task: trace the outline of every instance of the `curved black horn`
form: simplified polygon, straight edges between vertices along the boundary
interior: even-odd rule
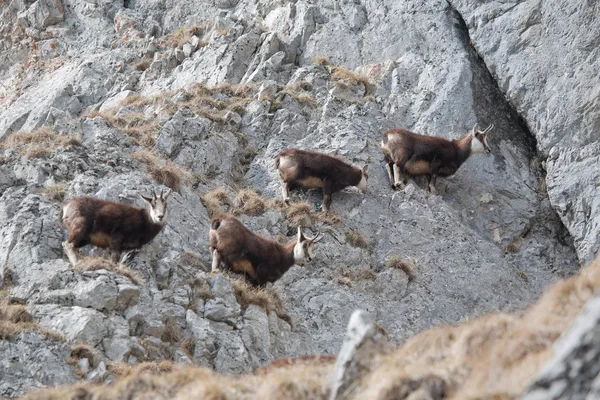
[[[154,198],[156,199],[157,197],[154,189],[151,189],[151,193],[153,197]]]
[[[491,131],[495,126],[496,125],[492,124],[489,126],[484,131],[484,133],[487,133]]]
[[[164,189],[161,189],[160,196],[161,199],[163,199]]]
[[[320,229],[317,233],[311,240],[312,243],[316,243],[323,239],[324,237],[325,236],[321,234]]]

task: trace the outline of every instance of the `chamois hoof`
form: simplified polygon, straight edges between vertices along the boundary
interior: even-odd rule
[[[429,191],[431,195],[436,196],[438,195],[438,193],[436,189],[431,187],[429,187]]]
[[[403,190],[405,187],[404,183],[397,183],[399,184],[395,184],[392,186],[394,190]]]

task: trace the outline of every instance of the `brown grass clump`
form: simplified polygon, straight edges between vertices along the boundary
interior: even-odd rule
[[[351,246],[359,248],[368,249],[370,248],[370,245],[368,241],[363,234],[358,231],[351,231],[346,234],[346,240]]]
[[[179,346],[180,349],[191,359],[193,359],[193,357],[195,350],[196,345],[195,340],[194,338],[190,337],[186,337],[186,338],[182,340]]]
[[[243,310],[244,310],[250,305],[254,304],[264,309],[268,313],[275,312],[277,316],[285,321],[293,328],[294,326],[291,316],[287,313],[279,296],[272,288],[261,288],[255,287],[241,280],[235,280],[233,283],[236,297]]]
[[[136,160],[143,162],[147,166],[148,172],[155,181],[168,187],[178,192],[180,192],[183,185],[186,185],[190,183],[192,179],[192,175],[188,170],[177,164],[169,160],[163,160],[158,157],[148,150],[138,150],[132,153],[132,155]]]
[[[386,263],[389,268],[393,268],[402,270],[408,277],[409,281],[415,279],[416,276],[415,271],[415,265],[411,260],[405,259],[398,255],[393,255],[389,257]]]
[[[312,63],[316,64],[320,64],[324,66],[329,65],[330,65],[330,63],[328,59],[326,57],[322,56],[318,56],[311,59]]]
[[[87,345],[83,344],[76,344],[71,347],[70,362],[73,364],[75,364],[80,360],[85,358],[88,359],[89,364],[92,368],[96,368],[100,362],[100,354],[98,350]]]
[[[160,361],[144,362],[133,365],[121,362],[107,362],[107,368],[110,373],[116,377],[123,378],[144,375],[159,375],[169,373],[173,371],[175,367],[174,363],[171,361],[164,360]]]
[[[68,184],[64,183],[57,183],[59,184],[45,186],[41,193],[53,200],[61,202],[63,201],[66,194],[68,188]]]
[[[338,86],[342,88],[348,88],[354,86],[363,85],[364,89],[364,95],[367,95],[372,85],[370,79],[365,75],[359,74],[351,71],[343,67],[333,67],[332,70],[331,78],[335,83]]]
[[[357,275],[357,277],[362,280],[374,280],[377,278],[377,274],[370,268],[368,267],[364,267]]]
[[[289,222],[294,226],[308,227],[313,223],[311,214],[312,208],[308,202],[302,201],[304,202],[295,202],[290,204],[287,209],[286,213],[286,217]]]
[[[139,275],[128,267],[122,264],[116,264],[109,260],[101,257],[83,257],[74,268],[83,271],[95,271],[104,269],[126,277],[136,284],[141,285],[143,281]]]
[[[164,342],[171,343],[175,343],[180,341],[181,337],[181,329],[174,319],[170,317],[166,317],[164,324],[165,328],[160,340]]]
[[[170,33],[164,37],[157,41],[160,46],[167,47],[171,47],[182,48],[184,44],[191,42],[192,36],[202,37],[207,29],[208,23],[204,24],[187,27],[182,27]],[[209,43],[202,41],[198,43],[200,47],[205,46]]]
[[[150,65],[152,61],[152,59],[148,58],[143,58],[133,64],[133,70],[138,71],[145,71]]]
[[[44,158],[50,156],[60,149],[65,147],[80,146],[80,141],[74,135],[66,135],[56,134],[52,132],[51,128],[45,126],[30,132],[19,131],[12,134],[7,138],[5,142],[0,145],[0,148],[17,148],[20,154],[24,156],[27,160],[34,158]]]
[[[233,201],[234,211],[235,214],[243,214],[253,216],[259,215],[265,212],[266,207],[264,201],[258,192],[252,189],[243,189],[238,192]]]
[[[207,210],[207,213],[210,218],[214,217],[229,209],[233,204],[230,198],[228,193],[225,189],[221,188],[215,188],[210,191],[203,196],[201,198],[203,204]],[[224,211],[223,206],[228,206]]]

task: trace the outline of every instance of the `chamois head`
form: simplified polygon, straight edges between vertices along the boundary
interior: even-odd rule
[[[158,197],[153,189],[152,192],[152,197],[141,195],[142,198],[149,203],[149,209],[148,211],[153,223],[158,224],[164,225],[167,220],[167,199],[171,193],[171,189],[167,189],[167,191],[161,190],[160,194]]]
[[[357,188],[362,191],[360,192],[366,193],[367,188],[368,174],[368,164],[362,168],[361,172],[362,174],[361,179],[357,186]]]
[[[472,133],[474,138],[471,142],[471,151],[474,155],[474,153],[490,153],[491,149],[487,142],[487,136],[494,127],[493,123],[487,128],[483,131],[480,131],[477,122],[473,128]]]
[[[312,238],[306,237],[303,233],[301,227],[298,226],[297,241],[294,247],[294,263],[298,265],[303,265],[307,261],[311,261],[313,257],[313,249],[315,244],[323,238],[319,237],[320,231]]]

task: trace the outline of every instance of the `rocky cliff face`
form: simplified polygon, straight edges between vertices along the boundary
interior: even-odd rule
[[[54,376],[32,373],[32,369],[9,357],[3,367],[16,373],[19,384],[2,384],[0,396],[16,396],[31,388],[76,380],[77,373],[91,380],[110,381],[111,365],[165,359],[210,366],[218,371],[244,372],[278,358],[313,353],[336,354],[345,331],[345,325],[355,307],[369,310],[394,343],[437,324],[448,324],[492,310],[525,305],[557,278],[575,271],[578,261],[590,260],[598,246],[598,196],[597,92],[599,88],[594,30],[599,24],[594,4],[572,6],[528,1],[516,5],[455,1],[315,2],[219,1],[201,5],[194,1],[13,1],[3,5],[0,29],[0,275],[8,307],[25,306],[27,314],[42,329],[58,331],[70,346],[80,342],[97,352],[97,363],[82,366],[63,357],[69,350],[54,339],[30,338],[28,324],[15,320],[1,335],[1,346],[11,353],[51,339]],[[73,270],[60,248],[65,235],[57,220],[61,200],[84,194],[140,205],[139,194],[167,185],[177,190],[169,199],[169,224],[150,245],[145,246],[127,271],[95,258]],[[236,280],[237,276],[211,275],[207,233],[212,213],[229,205],[253,231],[283,239],[300,224],[325,233],[314,262],[304,267],[294,267],[267,292],[254,292]],[[497,126],[490,140],[492,156],[474,155],[453,178],[438,180],[439,197],[426,193],[424,181],[417,179],[396,193],[389,186],[378,146],[383,131],[395,126],[454,139],[465,134],[477,122]],[[279,203],[279,179],[273,168],[273,158],[280,150],[293,146],[335,153],[356,164],[370,164],[369,192],[365,196],[351,189],[334,195],[332,216],[315,211],[321,200],[320,192],[294,193],[296,204],[286,209]],[[34,365],[47,365],[48,353],[32,356]],[[414,269],[414,280],[401,267]],[[570,24],[557,23],[567,14]]]

